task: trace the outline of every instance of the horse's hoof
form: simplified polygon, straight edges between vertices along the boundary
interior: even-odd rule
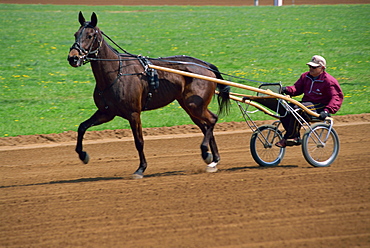
[[[82,156],[80,156],[81,161],[85,164],[88,164],[90,159],[89,155],[87,154],[89,153],[84,152],[83,151]]]
[[[207,165],[212,163],[213,159],[213,155],[211,153],[207,153],[207,155],[205,159],[204,160],[204,161]]]
[[[132,179],[142,179],[143,177],[143,175],[141,174],[136,174],[135,172],[132,176]]]
[[[207,164],[206,172],[210,173],[214,173],[218,171],[217,167],[217,163],[215,162],[210,163],[208,166]]]
[[[208,173],[214,173],[218,171],[217,167],[211,167],[207,166],[206,171]]]

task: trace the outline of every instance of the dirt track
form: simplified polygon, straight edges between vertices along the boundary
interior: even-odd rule
[[[229,131],[218,131],[216,135],[222,158],[218,173],[204,173],[205,166],[200,158],[199,146],[202,135],[196,133],[147,136],[145,149],[149,165],[144,180],[131,180],[130,176],[138,166],[138,160],[131,136],[105,140],[86,140],[86,150],[90,153],[91,161],[88,165],[81,164],[74,151],[74,142],[54,142],[12,146],[0,146],[0,211],[1,216],[0,233],[0,247],[206,247],[369,247],[370,243],[370,158],[369,145],[370,114],[358,116],[338,117],[336,129],[340,137],[341,148],[338,160],[330,168],[313,168],[305,162],[299,147],[289,148],[282,164],[274,168],[260,168],[254,163],[249,152],[249,140],[251,133],[247,131],[247,126],[233,125]],[[351,126],[349,120],[356,123]]]

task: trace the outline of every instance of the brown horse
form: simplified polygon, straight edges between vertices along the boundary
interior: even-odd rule
[[[143,150],[144,143],[140,116],[142,111],[157,109],[177,100],[193,121],[203,132],[204,138],[201,144],[201,154],[203,159],[207,164],[207,172],[217,172],[217,164],[220,158],[213,132],[218,116],[210,111],[208,107],[217,87],[222,94],[218,95],[219,112],[227,111],[229,103],[229,88],[224,85],[218,85],[212,82],[182,76],[177,74],[153,70],[147,66],[151,64],[223,79],[215,65],[187,56],[175,56],[163,58],[147,58],[125,52],[120,54],[104,40],[103,33],[97,26],[97,15],[93,13],[90,21],[85,21],[84,17],[80,11],[79,20],[81,26],[75,34],[75,42],[71,48],[67,59],[72,67],[78,67],[90,61],[96,84],[93,97],[98,110],[87,120],[79,124],[76,151],[83,162],[88,164],[89,158],[87,153],[83,151],[82,142],[84,134],[89,127],[99,125],[112,120],[116,115],[128,120],[130,124],[134,138],[136,148],[139,154],[140,162],[139,167],[133,175],[134,178],[142,178],[147,165]],[[212,152],[209,153],[209,146]]]

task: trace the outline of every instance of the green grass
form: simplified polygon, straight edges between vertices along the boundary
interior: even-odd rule
[[[93,10],[97,13],[99,21],[98,26],[129,52],[154,57],[184,54],[196,57],[217,65],[222,72],[255,80],[267,82],[282,81],[283,85],[292,85],[307,68],[305,64],[316,53],[327,58],[328,72],[338,79],[345,94],[345,102],[338,114],[343,115],[370,112],[369,96],[370,40],[370,5],[351,5],[285,6],[281,7],[265,6],[226,7],[160,6],[71,6],[45,5],[20,5],[0,4],[0,53],[3,57],[0,61],[0,137],[33,134],[59,133],[65,131],[77,129],[78,124],[91,116],[97,110],[92,99],[94,81],[89,64],[79,68],[71,68],[66,59],[70,47],[74,41],[73,35],[79,27],[77,19],[78,11],[82,10],[87,18]],[[190,119],[176,102],[162,109],[143,113],[143,127],[168,126],[192,123]],[[110,122],[91,129],[95,130],[129,128],[128,122],[119,117]],[[243,121],[242,117],[234,102],[231,114],[219,121]],[[214,101],[209,108],[217,112],[217,105]],[[256,119],[267,118],[262,114],[255,114]],[[257,86],[256,82],[247,84]]]

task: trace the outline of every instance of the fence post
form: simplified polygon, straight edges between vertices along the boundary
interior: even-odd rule
[[[283,4],[283,0],[274,0],[274,6],[282,6]]]

